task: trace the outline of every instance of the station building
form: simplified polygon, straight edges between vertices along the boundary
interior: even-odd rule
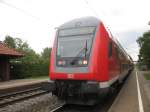
[[[23,56],[23,54],[18,52],[14,49],[8,47],[3,43],[0,41],[0,81],[6,81],[10,79],[10,59],[13,59],[18,58]]]

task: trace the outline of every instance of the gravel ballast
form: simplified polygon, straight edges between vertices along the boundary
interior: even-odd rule
[[[38,96],[39,97],[35,97],[21,102],[13,104],[14,105],[5,106],[7,107],[0,108],[0,112],[50,112],[48,111],[52,110],[63,103],[63,102],[58,101],[58,99],[50,93],[47,94]]]

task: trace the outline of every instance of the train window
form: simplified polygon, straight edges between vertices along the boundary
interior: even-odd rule
[[[117,47],[115,48],[116,52],[116,58],[119,59],[119,51]]]
[[[75,56],[81,57],[85,57],[85,53],[86,53],[87,56],[89,56],[92,43],[92,39],[93,35],[84,35],[80,36],[75,36],[67,38],[59,38],[58,40],[57,55],[57,56],[65,58],[63,57],[77,57]],[[85,47],[87,49],[86,52],[85,51]]]
[[[66,29],[60,29],[58,32],[57,50],[57,56],[63,58],[67,57],[71,58],[76,57],[84,58],[85,57],[89,57],[91,49],[92,43],[93,40],[96,27],[92,26],[89,26],[87,27],[70,28]]]
[[[78,28],[64,29],[60,30],[58,35],[61,37],[68,36],[76,35],[89,34],[93,34],[95,31],[96,27],[80,27],[82,28]]]
[[[112,42],[109,43],[108,52],[108,56],[111,57],[112,55]]]

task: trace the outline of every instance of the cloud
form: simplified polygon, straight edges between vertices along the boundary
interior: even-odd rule
[[[136,61],[138,60],[139,48],[139,47],[136,41],[143,33],[145,30],[143,29],[137,29],[133,30],[127,31],[115,33],[115,36],[119,41],[128,54],[131,55],[131,56],[135,62]]]
[[[6,0],[1,0],[0,2],[0,11],[1,15],[0,26],[0,40],[3,40],[5,35],[8,34],[14,37],[18,37],[24,40],[28,41],[32,48],[38,52],[42,52],[42,48],[53,45],[53,41],[55,36],[55,30],[54,28],[60,25],[69,20],[85,16],[94,16],[98,16],[103,21],[106,26],[110,28],[110,29],[114,35],[120,42],[124,48],[127,48],[134,56],[138,54],[138,52],[132,53],[132,49],[137,47],[136,41],[139,36],[145,31],[150,28],[147,24],[150,19],[149,11],[150,9],[149,4],[149,0]],[[2,2],[7,3],[7,4],[1,3]],[[88,4],[85,2],[86,1],[88,2]]]

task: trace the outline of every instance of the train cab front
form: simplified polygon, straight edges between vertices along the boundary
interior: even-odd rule
[[[69,101],[73,98],[78,99],[76,98],[83,99],[81,98],[88,99],[85,97],[89,97],[88,94],[93,94],[98,93],[99,89],[99,85],[97,81],[91,81],[94,80],[95,72],[91,70],[91,67],[93,67],[92,62],[94,53],[93,49],[93,42],[94,44],[97,28],[99,24],[99,20],[98,20],[94,18],[86,18],[84,19],[80,19],[69,22],[59,27],[56,36],[54,44],[51,55],[51,56],[50,77],[51,81],[50,83],[55,85],[55,88],[52,93],[59,97],[59,98],[66,99],[64,100],[69,99]],[[95,95],[91,95],[92,97],[96,97]]]

